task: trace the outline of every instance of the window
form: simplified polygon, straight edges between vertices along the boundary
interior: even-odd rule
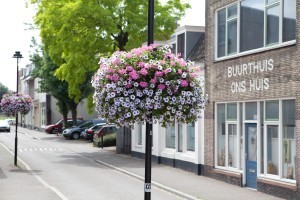
[[[166,128],[166,148],[170,148],[175,149],[175,128],[174,126],[170,126]]]
[[[295,149],[296,151],[295,130],[295,101],[293,100],[283,100],[282,104],[283,126],[282,125],[283,131],[282,129],[283,137],[282,144],[281,146],[283,154],[282,153],[283,158],[282,169],[282,177],[288,179],[295,179],[295,170],[296,154]]]
[[[296,36],[296,0],[242,0],[239,2],[228,6],[217,11],[216,16],[217,39],[216,40],[216,57],[219,58],[241,53],[270,46],[279,44],[290,41],[295,40]]]
[[[247,152],[248,160],[257,161],[258,175],[272,179],[281,180],[287,182],[295,183],[296,151],[296,108],[294,99],[281,99],[277,100],[270,100],[255,102],[233,103],[216,103],[216,153],[215,157],[216,161],[216,167],[226,168],[226,170],[247,170],[247,164],[245,167],[245,149]],[[244,138],[246,131],[250,134],[252,131],[260,142],[255,144],[255,147],[247,150],[247,144],[254,144],[250,138]],[[251,128],[245,129],[245,125],[250,124],[257,124]]]
[[[181,54],[182,58],[186,58],[184,57],[185,55],[185,33],[183,33],[177,36],[177,54]]]
[[[182,123],[178,123],[178,152],[183,152],[183,128]]]
[[[231,6],[223,9],[218,12],[218,57],[220,57],[224,56],[228,54],[232,54],[237,52],[237,4],[235,4]]]
[[[246,105],[245,112],[246,110],[246,120],[257,120],[257,102],[248,102],[244,105]]]
[[[193,122],[188,124],[187,125],[187,151],[195,151],[195,122]]]
[[[143,127],[142,123],[138,123],[138,128],[137,139],[138,137],[137,143],[138,145],[142,145],[142,127]]]

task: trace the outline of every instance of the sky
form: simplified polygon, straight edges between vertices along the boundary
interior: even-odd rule
[[[16,91],[17,69],[17,59],[12,58],[15,51],[20,51],[23,57],[19,62],[19,69],[24,68],[29,63],[29,56],[31,55],[31,51],[34,51],[30,47],[32,37],[38,38],[38,31],[27,30],[28,26],[24,23],[33,23],[33,17],[35,12],[34,8],[30,5],[26,7],[26,3],[30,0],[11,0],[0,3],[0,22],[1,26],[0,47],[0,82],[11,90]],[[193,25],[204,26],[205,18],[205,0],[184,0],[189,2],[192,8],[187,10],[185,16],[179,23],[181,26],[186,25]]]

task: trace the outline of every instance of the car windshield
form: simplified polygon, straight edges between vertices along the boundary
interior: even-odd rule
[[[0,125],[4,126],[8,126],[9,125],[7,121],[3,120],[1,120],[0,123]]]
[[[90,121],[85,121],[81,123],[78,125],[79,128],[83,128],[88,127],[92,125],[92,122]]]

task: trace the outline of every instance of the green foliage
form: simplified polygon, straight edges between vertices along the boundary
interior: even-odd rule
[[[0,84],[0,98],[2,99],[4,94],[8,93],[9,89],[4,85],[1,83]]]
[[[111,134],[103,136],[103,146],[106,147],[111,146],[115,146],[116,144],[116,133],[112,133],[114,134]],[[96,138],[98,139],[94,140],[94,145],[100,147],[102,146],[101,142],[101,138]]]
[[[35,23],[39,26],[41,35],[42,41],[45,46],[45,50],[52,60],[59,68],[55,70],[55,76],[68,83],[69,93],[77,103],[83,95],[82,86],[90,83],[91,75],[95,73],[98,67],[98,54],[108,54],[116,50],[129,50],[140,45],[147,40],[147,26],[148,0],[135,1],[129,0],[108,0],[94,1],[72,0],[31,0],[38,5],[38,11],[35,17]],[[155,0],[155,40],[167,40],[173,32],[175,27],[174,19],[180,19],[189,5],[180,3],[180,0],[169,0],[167,4],[163,6],[158,0]]]

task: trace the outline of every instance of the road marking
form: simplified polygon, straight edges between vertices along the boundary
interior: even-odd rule
[[[45,181],[37,174],[33,171],[32,170],[29,165],[26,164],[23,160],[18,157],[18,159],[26,168],[36,179],[46,187],[53,191],[56,194],[63,200],[69,200],[68,198],[57,189],[54,187],[50,185]],[[0,145],[2,145],[10,154],[14,156],[14,153],[9,150],[4,144],[0,143]]]
[[[173,194],[184,198],[188,200],[202,200],[199,198],[195,197],[191,195],[180,191],[170,187],[154,181],[151,181],[152,185],[155,187],[165,191],[169,192]],[[95,160],[95,162],[96,162],[114,170],[120,173],[122,173],[132,177],[138,180],[143,181],[144,181],[144,177],[142,177],[126,170],[122,169],[99,160]]]
[[[40,151],[44,151],[42,150],[44,149],[40,148],[39,147]]]

